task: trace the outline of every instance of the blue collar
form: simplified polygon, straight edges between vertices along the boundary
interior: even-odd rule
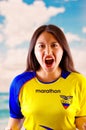
[[[67,78],[67,76],[72,72],[66,71],[63,70],[61,76],[61,77],[66,78]]]

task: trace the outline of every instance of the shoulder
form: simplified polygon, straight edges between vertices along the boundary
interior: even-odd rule
[[[83,74],[72,72],[70,76],[71,77],[71,81],[74,85],[75,83],[76,88],[84,91],[85,89],[86,91],[86,78]]]
[[[19,91],[24,84],[28,81],[32,79],[36,76],[35,72],[24,72],[20,74],[15,77],[14,78],[11,84],[10,89],[12,91],[18,91],[19,93]]]
[[[71,75],[71,77],[75,79],[75,80],[82,81],[86,81],[86,77],[82,74],[80,73],[72,72]]]
[[[21,82],[25,82],[29,80],[30,80],[36,76],[35,72],[24,72],[16,76],[13,80],[13,82],[18,82],[16,83]]]

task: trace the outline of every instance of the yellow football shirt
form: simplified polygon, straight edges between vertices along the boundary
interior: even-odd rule
[[[16,118],[20,118],[25,117],[24,126],[26,129],[27,130],[74,130],[76,129],[75,122],[75,117],[82,116],[86,116],[86,78],[80,74],[76,73],[69,73],[64,71],[63,70],[62,75],[58,80],[52,82],[46,83],[44,83],[40,81],[36,78],[36,76],[35,72],[26,72],[16,77],[11,86],[11,90],[10,92],[12,96],[13,94],[13,90],[15,87],[16,99],[14,97],[15,103],[16,108],[12,108],[12,101],[10,101],[10,112],[12,117]],[[17,109],[18,110],[20,114],[18,115]]]

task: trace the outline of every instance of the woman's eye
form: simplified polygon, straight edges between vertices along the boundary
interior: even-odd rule
[[[50,46],[54,47],[58,47],[58,44],[53,44]]]
[[[45,47],[42,43],[41,45],[40,43],[39,48],[44,48]]]

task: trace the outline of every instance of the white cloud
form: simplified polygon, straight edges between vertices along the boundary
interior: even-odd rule
[[[0,24],[0,31],[3,29],[4,25],[2,24]]]
[[[86,60],[83,58],[86,57],[86,46],[85,48],[86,39],[82,38],[84,37],[79,37],[78,35],[74,34],[68,32],[67,34],[66,32],[66,37],[68,41],[68,43],[72,43],[73,42],[74,43],[79,42],[79,43],[84,45],[84,49],[83,46],[80,46],[79,48],[79,46],[75,48],[73,48],[75,47],[71,48],[73,57],[75,64],[76,70],[77,70],[86,76]]]
[[[4,38],[1,32],[0,34],[0,44],[4,39]]]
[[[24,49],[11,49],[10,51],[9,49],[6,55],[7,56],[2,56],[4,55],[0,53],[0,63],[3,63],[1,64],[0,65],[0,76],[1,74],[0,78],[0,82],[1,88],[0,86],[0,91],[8,91],[9,89],[10,84],[14,77],[18,74],[24,71],[26,67],[26,61],[27,51]]]
[[[27,54],[26,51],[27,53],[26,49],[12,49],[8,50],[8,51],[6,55],[6,59],[4,61],[4,57],[2,62],[3,64],[3,68],[10,71],[11,69],[11,71],[22,70],[22,69],[24,66],[26,62],[26,56]]]
[[[4,27],[4,25],[2,24],[0,24],[0,43],[2,43],[4,39],[4,35],[3,35],[2,31]]]
[[[0,4],[1,14],[5,16],[6,18],[4,31],[3,29],[4,34],[5,32],[6,38],[6,44],[11,47],[13,47],[17,45],[22,43],[22,42],[30,39],[32,35],[34,29],[40,25],[46,23],[51,17],[56,15],[60,13],[62,13],[66,10],[64,8],[46,7],[43,1],[33,1],[35,2],[31,5],[28,5],[24,3],[20,0],[11,0],[7,2],[6,1],[2,1]]]
[[[24,3],[23,4],[21,0],[11,0],[5,1],[5,0],[0,2],[0,10],[2,15],[6,16],[6,21],[4,22],[4,26],[0,26],[1,33],[0,37],[0,41],[4,40],[3,39],[3,36],[5,37],[6,43],[8,46],[9,47],[14,47],[17,45],[22,43],[23,41],[28,40],[30,39],[35,28],[42,24],[46,23],[51,17],[64,12],[65,10],[64,8],[46,7],[43,1],[35,1],[32,5],[28,5]],[[17,74],[22,72],[25,69],[26,63],[27,50],[23,49],[9,49],[6,54],[6,55],[2,56],[4,55],[0,53],[0,63],[3,63],[1,64],[0,65],[0,91],[7,91],[9,90],[9,86],[12,80]],[[83,60],[85,59],[81,57],[86,57],[86,53],[85,50],[78,50],[73,48],[73,51],[72,49],[74,59],[76,66],[76,68],[86,75],[85,69],[86,67],[86,60]],[[76,41],[81,42],[82,40],[85,44],[86,40],[86,39],[81,39],[78,35],[70,33],[67,33],[66,36],[69,42],[73,42]],[[78,59],[77,57],[78,54]],[[2,35],[3,33],[4,35]]]
[[[82,33],[86,33],[86,27],[83,27],[82,31],[84,32]]]
[[[75,34],[69,33],[70,32],[66,33],[66,36],[69,43],[75,41],[76,41],[80,42],[81,40],[79,36]]]
[[[77,71],[78,71],[84,75],[86,76],[86,60],[83,58],[86,57],[86,50],[84,49],[74,49],[73,47],[72,52],[72,53],[75,65]]]
[[[85,46],[86,42],[86,38],[80,37],[79,35],[70,33],[70,32],[66,33],[65,33],[67,40],[69,44],[72,43],[76,43],[74,44],[79,43],[81,47],[81,44],[83,48],[83,45],[85,49],[86,47]],[[78,45],[78,47],[79,47],[79,46]]]
[[[0,91],[7,91],[9,90],[9,86],[13,78],[19,73],[20,73],[25,70],[27,50],[23,49],[12,49],[9,47],[14,47],[17,45],[22,43],[22,42],[30,39],[35,28],[36,28],[40,25],[46,23],[51,17],[64,12],[65,10],[64,8],[46,7],[43,1],[35,1],[32,5],[28,5],[22,2],[22,0],[11,0],[5,1],[5,0],[0,2],[0,11],[1,15],[5,16],[6,18],[3,25],[1,26],[0,27],[1,33],[0,38],[2,42],[3,38],[4,35],[4,40],[5,40],[7,45],[6,47],[10,49],[6,51],[7,53],[3,55],[3,54],[0,53],[0,63],[3,63],[1,64],[0,65],[0,76],[1,74],[0,81]],[[3,33],[3,36],[2,35]]]

